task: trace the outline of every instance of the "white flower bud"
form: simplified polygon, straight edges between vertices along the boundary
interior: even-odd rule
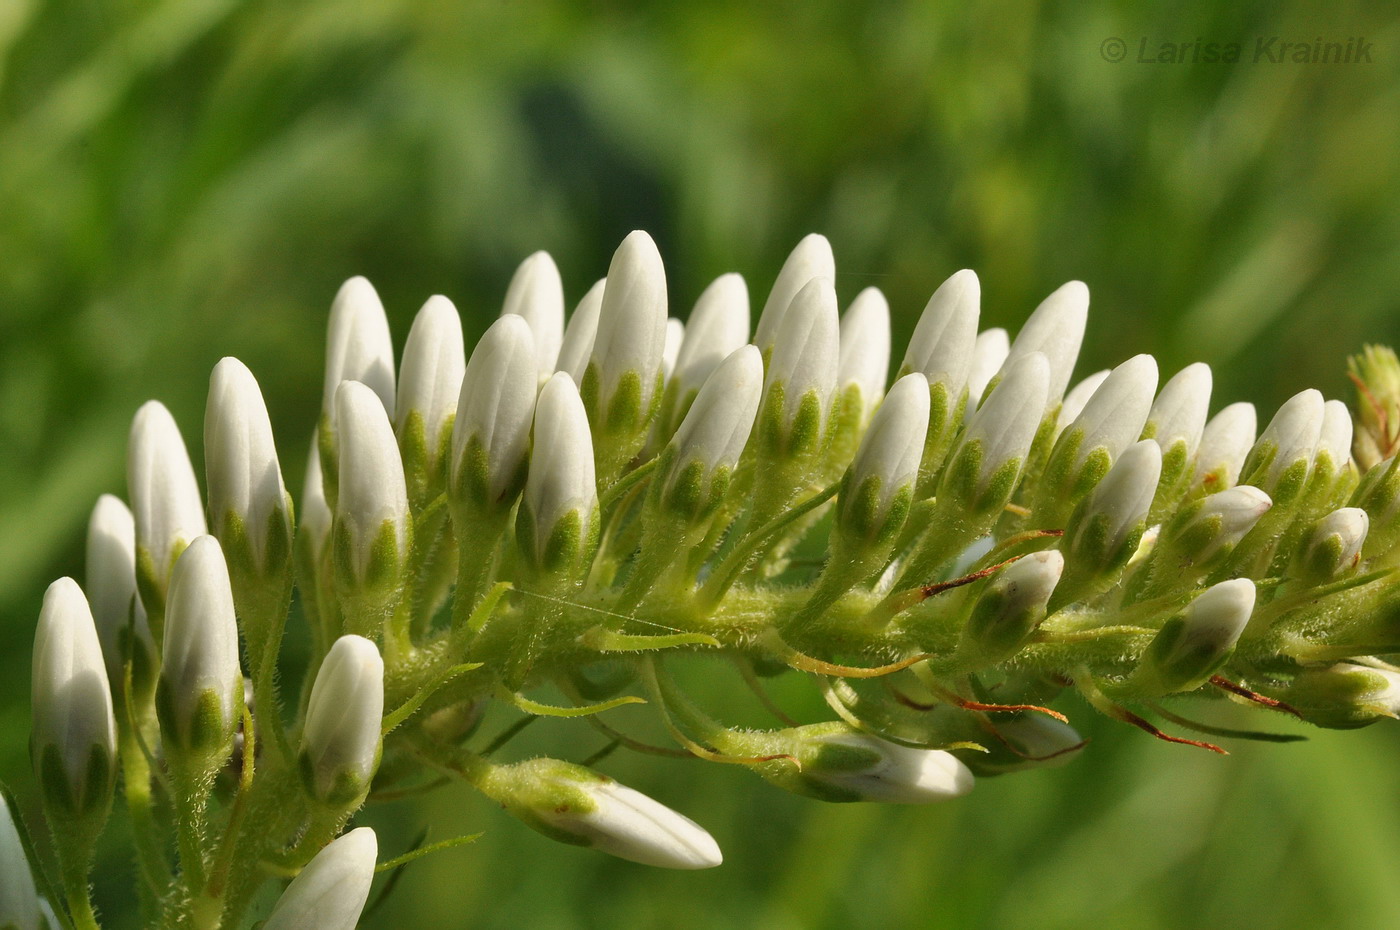
[[[203,535],[192,542],[178,560],[172,576],[168,601],[157,704],[166,745],[201,758],[214,757],[220,762],[227,757],[241,715],[244,680],[239,661],[239,636],[227,565],[217,539]]]
[[[685,338],[676,361],[676,380],[682,393],[698,389],[725,358],[747,342],[749,334],[749,300],[747,287],[742,276],[734,272],[717,277],[701,294],[688,320]]]
[[[1314,389],[1308,389],[1294,396],[1284,403],[1254,445],[1242,469],[1242,479],[1269,491],[1277,501],[1280,496],[1280,482],[1287,478],[1297,486],[1284,491],[1290,500],[1296,497],[1310,469],[1321,433],[1325,407],[1322,395]]]
[[[685,337],[685,327],[682,321],[671,317],[666,322],[664,345],[661,363],[661,369],[663,378],[669,379],[673,373],[678,356]]]
[[[23,845],[5,795],[0,792],[0,926],[17,930],[39,930],[41,917],[40,902]],[[56,923],[51,930],[59,930]]]
[[[342,381],[357,381],[370,387],[380,399],[386,411],[394,410],[395,381],[393,349],[387,319],[378,294],[367,279],[357,276],[346,281],[337,294],[332,306],[328,327],[327,350],[323,387],[323,414],[333,419],[336,392]]]
[[[386,413],[373,391],[361,383],[346,381],[336,393],[336,417],[339,435],[339,489],[335,512],[335,534],[344,534],[350,570],[357,577],[364,578],[372,560],[390,555],[376,551],[383,543],[386,525],[392,528],[393,554],[400,560],[407,554],[410,515],[402,460]]]
[[[1057,550],[1044,550],[1024,556],[998,573],[978,599],[964,627],[963,638],[965,648],[971,648],[990,660],[999,660],[1015,653],[1045,617],[1047,605],[1064,569],[1064,556]]]
[[[796,294],[783,318],[768,367],[764,389],[765,407],[781,395],[781,408],[775,411],[779,421],[778,434],[787,440],[800,439],[805,443],[815,444],[823,429],[836,385],[839,360],[839,323],[835,290],[829,278],[814,278]],[[800,438],[793,435],[799,427],[804,432]],[[799,425],[799,413],[804,418]]]
[[[980,311],[980,283],[974,271],[964,269],[953,274],[937,288],[927,303],[912,334],[903,363],[903,370],[917,371],[925,375],[930,385],[943,384],[949,396],[949,403],[954,404],[966,384],[976,354],[977,328]],[[984,351],[995,355],[998,344],[996,336],[990,336]],[[997,360],[997,368],[1004,358]]]
[[[778,275],[761,312],[754,337],[754,342],[766,356],[782,341],[779,334],[783,319],[797,294],[812,280],[819,277],[834,281],[835,265],[830,243],[823,235],[812,233],[803,238],[788,256]]]
[[[1253,486],[1241,485],[1208,496],[1185,509],[1173,520],[1167,532],[1170,545],[1181,549],[1181,556],[1195,566],[1210,563],[1217,556],[1233,549],[1273,505],[1269,496]]]
[[[1203,363],[1194,363],[1181,370],[1163,386],[1148,415],[1143,437],[1157,440],[1165,458],[1179,443],[1183,445],[1186,464],[1191,461],[1201,443],[1208,413],[1212,382],[1212,375],[1209,366]]]
[[[1091,373],[1069,389],[1061,405],[1057,418],[1055,433],[1056,440],[1080,415],[1087,404],[1110,374],[1110,370],[1106,369]]]
[[[1110,548],[1115,548],[1123,543],[1134,526],[1141,523],[1146,517],[1160,476],[1161,452],[1155,442],[1143,440],[1128,448],[1094,491],[1090,511],[1108,517],[1107,534]]]
[[[1153,678],[1156,689],[1163,693],[1193,690],[1205,683],[1228,657],[1249,621],[1256,599],[1255,583],[1246,577],[1218,583],[1199,595],[1179,616],[1169,620],[1148,647],[1146,674]]]
[[[248,553],[255,571],[279,567],[269,565],[269,558],[286,558],[290,548],[291,524],[288,497],[282,478],[269,418],[258,384],[249,370],[238,360],[227,356],[214,367],[206,409],[204,437],[210,524],[226,546],[241,533],[246,535]]]
[[[378,851],[377,838],[373,830],[367,827],[359,827],[341,836],[322,849],[290,884],[276,903],[262,930],[354,930],[365,905],[374,876]]]
[[[1329,513],[1318,522],[1301,556],[1302,574],[1311,580],[1326,581],[1345,573],[1357,565],[1369,528],[1369,516],[1364,510],[1348,506]]]
[[[1206,423],[1196,457],[1196,468],[1192,483],[1208,492],[1223,490],[1234,485],[1239,479],[1241,469],[1255,440],[1257,428],[1257,415],[1253,405],[1246,402],[1237,402],[1224,408]]]
[[[329,538],[334,518],[325,496],[318,441],[313,436],[307,461],[307,468],[300,505],[299,522],[299,533],[309,541],[311,557],[318,563]]]
[[[530,459],[519,525],[527,530],[526,550],[537,566],[544,566],[553,536],[561,532],[569,533],[571,538],[561,541],[568,558],[581,553],[591,535],[598,503],[592,441],[587,415],[572,380],[565,373],[555,373],[541,391],[534,413],[534,444],[541,452]],[[563,524],[567,517],[572,522],[567,529]]]
[[[930,407],[928,382],[922,374],[915,372],[898,380],[874,415],[857,451],[838,510],[838,525],[861,536],[870,536],[879,532],[886,522],[892,504],[899,495],[911,493],[918,474],[928,424]],[[898,522],[903,523],[902,512]]]
[[[73,578],[62,578],[50,585],[45,595],[34,642],[31,687],[32,722],[31,752],[47,809],[72,817],[105,816],[112,793],[115,773],[116,731],[112,700],[101,647],[86,597]]]
[[[560,353],[565,327],[565,313],[562,281],[556,264],[548,252],[538,251],[526,258],[517,269],[508,287],[503,306],[502,315],[515,314],[527,320],[534,338],[539,379],[547,378],[555,369]]]
[[[130,628],[136,591],[135,568],[135,533],[133,517],[124,503],[114,496],[104,494],[99,498],[89,521],[86,548],[86,583],[95,626],[105,660],[105,666],[109,680],[119,692],[121,688],[124,661],[123,634]]]
[[[422,430],[423,450],[411,453],[425,455],[423,466],[430,476],[435,469],[445,448],[446,432],[456,414],[465,368],[464,345],[460,318],[454,305],[446,297],[434,296],[427,300],[415,318],[404,346],[395,416],[395,428],[407,458],[413,448],[410,442],[411,417]]]
[[[455,496],[472,500],[474,506],[486,511],[503,511],[512,506],[522,486],[530,444],[530,429],[535,410],[537,383],[536,355],[529,326],[519,316],[507,315],[495,322],[482,337],[473,352],[463,379],[452,441],[452,488]]]
[[[153,597],[157,602],[147,606],[157,610],[168,585],[173,561],[191,540],[207,532],[203,506],[194,472],[180,432],[168,410],[158,401],[149,401],[138,410],[131,428],[128,453],[128,487],[135,523],[139,569],[148,588],[143,588],[143,597]]]
[[[998,327],[979,332],[973,347],[968,376],[970,403],[974,404],[980,401],[989,383],[1005,363],[1010,347],[1008,331]]]
[[[834,802],[868,801],[905,804],[922,804],[966,795],[974,787],[975,779],[967,767],[947,751],[907,748],[852,729],[845,724],[833,723],[798,727],[778,735],[788,737],[785,752],[801,761],[800,772],[789,762],[780,762],[757,769],[766,779],[788,790]]]
[[[976,463],[975,487],[969,490],[977,497],[982,496],[995,475],[1009,463],[1016,463],[1004,494],[1010,496],[1043,416],[1050,369],[1044,356],[1036,351],[1008,363],[1003,375],[971,419],[944,475],[943,484],[961,478],[961,462]]]
[[[582,382],[596,337],[599,316],[607,279],[600,279],[592,285],[578,303],[566,326],[555,370],[569,374],[576,384]]]
[[[997,775],[1037,768],[1054,768],[1064,765],[1076,757],[1085,744],[1084,738],[1068,724],[1040,713],[1028,712],[1014,715],[1008,719],[999,714],[994,724],[999,740],[989,741],[987,753],[971,753],[968,757],[968,764],[977,776]]]
[[[1041,490],[1041,504],[1067,512],[1076,500],[1116,461],[1127,446],[1137,440],[1143,429],[1157,385],[1157,365],[1150,355],[1137,355],[1115,368],[1091,397],[1078,417],[1063,432],[1052,451]]]
[[[1099,587],[1115,579],[1137,548],[1159,482],[1162,460],[1160,448],[1153,440],[1142,440],[1129,447],[1079,506],[1066,529],[1064,550],[1069,553],[1070,583],[1059,586],[1051,606],[1056,610],[1069,599],[1083,595],[1085,586]]]
[[[334,808],[353,807],[364,797],[379,763],[384,696],[384,665],[378,649],[370,640],[353,634],[337,638],[317,673],[309,698],[302,748],[303,779],[309,792],[321,803]]]
[[[1351,414],[1345,403],[1337,400],[1329,400],[1324,403],[1323,415],[1315,457],[1316,468],[1324,468],[1324,457],[1332,475],[1338,474],[1350,462],[1353,436],[1353,422]]]
[[[852,384],[858,387],[863,405],[861,422],[866,422],[884,392],[888,374],[891,335],[888,303],[878,288],[870,287],[860,292],[840,320],[839,337],[838,386],[843,392]]]
[[[1352,663],[1339,663],[1328,667],[1304,669],[1279,696],[1290,705],[1300,710],[1307,721],[1323,727],[1349,729],[1367,725],[1382,717],[1400,718],[1400,674],[1390,670]]]
[[[1059,402],[1069,382],[1081,346],[1087,320],[1089,289],[1080,281],[1070,281],[1045,298],[1027,320],[1013,343],[1002,369],[1003,376],[1013,363],[1033,352],[1045,354],[1050,370],[1046,407],[1052,407]]]
[[[634,402],[629,399],[624,417],[631,425],[639,425],[650,409],[663,356],[667,315],[666,277],[661,257],[652,238],[643,231],[634,231],[627,236],[616,251],[610,265],[599,314],[597,331],[588,369],[596,371],[598,424],[610,417],[616,396],[624,381],[635,382],[633,389],[640,391]]]
[[[736,350],[720,364],[705,382],[672,441],[675,452],[663,491],[663,498],[686,510],[708,508],[711,486],[717,472],[732,473],[749,438],[760,400],[764,375],[761,355],[755,346],[745,345]]]

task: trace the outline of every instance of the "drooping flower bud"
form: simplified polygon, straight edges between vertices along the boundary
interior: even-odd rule
[[[239,643],[234,604],[226,561],[216,538],[203,535],[192,542],[177,563],[171,581],[162,654],[163,661],[156,701],[164,742],[169,753],[186,760],[198,770],[223,763],[229,755],[243,708],[244,680],[239,661]]]
[[[1302,492],[1311,468],[1321,432],[1325,405],[1322,395],[1314,389],[1308,389],[1296,395],[1283,404],[1250,451],[1241,470],[1241,481],[1266,490],[1277,504],[1292,504]]]
[[[991,380],[1003,366],[1009,353],[1010,345],[1008,332],[1004,328],[996,327],[982,331],[978,334],[974,345],[968,374],[969,404],[974,405],[980,402]]]
[[[537,373],[533,366],[536,356],[529,326],[517,316],[507,315],[495,322],[482,337],[473,352],[461,384],[461,393],[453,432],[451,493],[456,504],[486,515],[503,514],[512,507],[523,486],[530,445],[530,428],[535,409]]]
[[[980,305],[980,282],[974,272],[964,269],[953,274],[937,288],[927,303],[914,330],[900,372],[920,372],[929,384],[930,409],[919,491],[930,492],[947,455],[948,448],[967,407],[968,376],[974,361]]]
[[[1369,518],[1365,510],[1348,506],[1332,512],[1318,522],[1300,556],[1296,570],[1301,579],[1315,583],[1323,583],[1350,572],[1359,562],[1369,528]]]
[[[227,558],[237,601],[254,652],[274,646],[281,630],[292,573],[292,504],[284,485],[267,411],[254,376],[235,358],[223,358],[213,371],[206,411],[204,437],[210,525]]]
[[[420,509],[445,487],[449,448],[465,367],[461,322],[454,304],[444,296],[432,296],[423,306],[416,317],[404,346],[394,422],[411,498]]]
[[[194,472],[180,432],[168,410],[158,401],[149,401],[138,410],[131,427],[127,465],[129,494],[135,523],[137,551],[137,578],[139,589],[158,631],[171,571],[176,559],[193,538],[207,533],[203,506]]]
[[[1040,480],[1034,512],[1038,524],[1043,527],[1059,527],[1072,508],[1099,483],[1126,448],[1140,437],[1156,390],[1157,365],[1150,355],[1137,355],[1114,369],[1088,401],[1080,415],[1061,434],[1054,447]]]
[[[890,537],[902,527],[912,501],[929,419],[929,389],[925,376],[916,372],[903,377],[893,386],[865,433],[847,477],[836,514],[837,527],[847,539],[867,546]]]
[[[134,519],[124,503],[112,495],[101,495],[89,521],[86,551],[86,581],[96,630],[102,648],[107,675],[116,699],[124,687],[125,661],[132,661],[132,688],[140,703],[149,698],[159,660],[146,620],[145,612],[136,596]]]
[[[767,370],[760,420],[760,435],[765,456],[779,460],[811,456],[821,446],[837,378],[839,359],[839,324],[835,291],[830,278],[814,278],[796,294],[783,318]]]
[[[1400,718],[1400,673],[1353,663],[1339,663],[1328,667],[1303,669],[1287,687],[1270,693],[1299,711],[1308,722],[1330,729],[1351,729],[1365,726],[1382,718]]]
[[[1087,594],[1106,588],[1116,580],[1136,550],[1146,528],[1146,519],[1158,485],[1161,467],[1161,450],[1153,440],[1142,440],[1129,447],[1088,496],[1078,505],[1065,530],[1063,550],[1067,553],[1067,570],[1051,601],[1052,611]]]
[[[582,766],[545,758],[536,758],[512,765],[493,768],[478,785],[484,792],[529,826],[549,837],[570,844],[588,847],[623,859],[657,867],[690,870],[719,866],[723,856],[711,835],[693,821],[645,795]]]
[[[364,638],[350,634],[336,639],[316,675],[308,705],[300,761],[303,784],[310,795],[321,804],[336,810],[354,809],[365,796],[379,764],[384,695],[384,665],[376,645]]]
[[[581,388],[594,437],[598,468],[605,481],[611,481],[636,452],[658,400],[667,315],[666,277],[662,261],[654,242],[646,233],[637,230],[626,237],[613,256],[602,301],[595,342]]]
[[[758,346],[766,361],[770,358],[776,344],[781,342],[780,331],[784,317],[797,294],[813,279],[820,277],[835,281],[835,264],[830,244],[824,236],[814,233],[804,237],[787,257],[764,304],[754,336],[754,344]]]
[[[1245,401],[1228,405],[1208,421],[1204,429],[1196,458],[1196,465],[1192,484],[1200,493],[1209,494],[1232,487],[1237,483],[1244,462],[1255,442],[1257,427],[1257,415],[1253,405]]]
[[[115,785],[116,731],[112,699],[101,649],[89,605],[80,587],[70,578],[62,578],[50,585],[45,595],[35,638],[31,684],[32,724],[30,744],[32,759],[47,812],[65,822],[80,822],[90,827],[105,821]],[[62,830],[55,828],[55,840],[62,840]]]
[[[1014,654],[1045,617],[1047,605],[1064,569],[1064,557],[1058,550],[1046,550],[1026,555],[998,573],[977,600],[962,632],[962,648],[994,662]]]
[[[322,849],[289,885],[262,926],[264,930],[354,930],[365,905],[374,876],[378,851],[377,838],[372,828],[360,827],[341,836]]]
[[[840,320],[839,331],[839,352],[837,384],[844,404],[849,404],[859,425],[865,424],[885,392],[890,356],[890,324],[888,303],[878,288],[870,287],[860,292]]]
[[[1199,595],[1178,615],[1168,620],[1148,647],[1140,674],[1144,687],[1161,694],[1194,690],[1204,684],[1229,657],[1253,612],[1256,596],[1255,583],[1246,577],[1218,583]]]
[[[723,499],[731,475],[748,440],[761,397],[763,378],[762,359],[756,347],[745,345],[736,350],[717,367],[702,387],[672,441],[672,450],[660,491],[662,504],[693,522],[710,516]]]
[[[600,279],[591,286],[578,303],[566,326],[555,370],[569,374],[576,384],[582,382],[596,337],[599,315],[607,279]]]
[[[797,727],[774,734],[773,750],[796,759],[801,767],[793,765],[790,759],[776,759],[753,766],[766,780],[788,791],[830,802],[868,801],[904,804],[920,804],[960,797],[972,790],[975,780],[968,768],[948,751],[912,749],[854,730],[845,723],[834,722]]]
[[[1044,355],[1049,366],[1049,376],[1047,392],[1047,408],[1059,403],[1070,380],[1082,342],[1087,320],[1089,290],[1082,282],[1072,281],[1063,285],[1045,298],[1028,319],[1012,343],[999,377],[1009,372],[1010,366],[1031,353],[1038,352]]]
[[[526,258],[516,270],[508,287],[501,315],[515,314],[525,319],[534,337],[539,380],[546,379],[555,369],[560,353],[565,327],[565,314],[562,281],[556,264],[548,252],[538,251]]]
[[[337,393],[336,416],[339,433],[339,495],[335,506],[332,536],[337,585],[344,591],[380,601],[391,598],[398,588],[403,567],[409,551],[411,525],[408,499],[401,457],[386,412],[372,391],[360,382],[344,382]]]
[[[41,917],[40,902],[29,863],[6,795],[0,791],[0,927],[16,930],[39,930]],[[57,924],[51,930],[58,930]]]
[[[1143,596],[1150,597],[1172,590],[1189,590],[1221,564],[1240,542],[1272,507],[1272,501],[1265,493],[1249,485],[1240,485],[1185,504],[1162,529],[1153,552],[1150,582],[1147,578]]]
[[[985,743],[986,752],[967,752],[963,757],[976,777],[987,777],[1038,768],[1060,767],[1076,757],[1085,744],[1084,738],[1069,724],[1039,713],[1026,712],[1008,718],[1000,714],[993,723],[998,738]]]
[[[517,537],[525,555],[537,572],[574,574],[589,555],[597,532],[598,502],[594,465],[594,450],[586,412],[573,382],[565,373],[555,373],[542,389],[534,414],[534,445],[541,452],[531,457],[524,496],[517,523]]]

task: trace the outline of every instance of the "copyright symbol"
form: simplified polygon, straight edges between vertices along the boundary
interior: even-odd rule
[[[1119,37],[1110,37],[1103,40],[1100,47],[1101,58],[1110,63],[1117,63],[1123,61],[1126,55],[1126,43]]]

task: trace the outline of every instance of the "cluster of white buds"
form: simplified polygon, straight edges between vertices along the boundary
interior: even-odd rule
[[[608,713],[620,704],[646,702],[686,755],[744,767],[776,787],[830,801],[931,802],[966,794],[978,778],[1067,762],[1085,743],[1048,703],[1073,688],[1099,711],[1175,742],[1141,714],[1212,734],[1258,735],[1180,716],[1162,705],[1179,693],[1230,700],[1337,728],[1400,715],[1400,618],[1400,360],[1374,347],[1354,361],[1359,415],[1309,389],[1288,400],[1264,427],[1248,402],[1211,412],[1211,369],[1198,362],[1168,375],[1146,354],[1074,381],[1089,305],[1088,287],[1072,281],[1047,296],[1016,335],[981,326],[980,281],[963,269],[933,290],[903,355],[892,354],[890,304],[874,287],[855,293],[843,313],[831,244],[817,234],[798,243],[766,296],[750,343],[749,287],[737,273],[723,274],[701,292],[685,324],[674,317],[661,255],[648,235],[634,231],[566,318],[565,283],[549,254],[531,254],[511,279],[501,314],[469,351],[452,301],[429,296],[411,325],[397,369],[386,312],[369,281],[348,280],[332,303],[323,397],[301,496],[293,507],[257,380],[234,358],[215,366],[203,426],[208,494],[202,495],[178,426],[157,401],[140,408],[131,429],[127,504],[102,496],[88,526],[86,592],[66,577],[48,589],[34,645],[32,759],[62,873],[62,902],[40,898],[10,801],[0,802],[0,926],[40,927],[48,903],[62,903],[67,924],[94,928],[86,871],[121,772],[150,925],[233,929],[248,920],[266,875],[296,874],[264,926],[353,928],[379,866],[375,833],[350,824],[364,807],[415,793],[436,778],[460,778],[546,836],[648,865],[695,870],[721,864],[718,842],[691,819],[577,762],[546,758],[499,760],[529,718],[598,716],[598,760],[619,746],[655,751]],[[726,658],[776,722],[766,731],[724,724],[675,682],[669,665],[697,653]],[[764,692],[762,678],[786,669],[811,675],[836,719],[796,722]],[[288,618],[310,630],[308,657],[282,655]],[[519,719],[481,735],[493,700]],[[283,696],[279,682],[301,678],[302,693]]]

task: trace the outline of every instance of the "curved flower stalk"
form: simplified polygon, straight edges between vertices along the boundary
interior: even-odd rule
[[[1087,749],[1056,697],[1073,689],[1095,710],[1166,741],[1225,751],[1180,731],[1276,738],[1267,722],[1244,732],[1212,722],[1226,697],[1277,719],[1345,729],[1400,715],[1400,460],[1394,435],[1400,364],[1377,348],[1354,361],[1359,413],[1307,389],[1261,419],[1249,402],[1212,407],[1210,369],[1190,364],[1161,385],[1150,355],[1075,379],[1090,293],[1077,281],[1053,291],[1015,334],[983,324],[977,275],[958,270],[932,292],[890,384],[887,303],[866,290],[840,318],[830,244],[816,234],[801,241],[777,276],[749,341],[748,288],[732,273],[706,287],[685,324],[670,319],[665,267],[650,237],[633,232],[565,325],[558,271],[542,252],[522,264],[500,317],[467,353],[450,303],[430,298],[407,339],[398,386],[384,312],[368,282],[352,278],[336,297],[328,334],[326,388],[295,527],[267,414],[252,373],[231,358],[216,368],[204,425],[210,523],[175,420],[154,401],[136,415],[129,458],[130,507],[104,496],[89,524],[88,600],[69,578],[49,589],[34,643],[33,766],[62,865],[64,916],[89,930],[88,863],[121,767],[149,927],[241,928],[270,874],[299,874],[268,917],[267,927],[353,927],[374,874],[377,842],[363,827],[339,836],[360,809],[447,778],[464,781],[549,838],[649,865],[688,869],[720,865],[719,843],[689,818],[589,768],[548,758],[510,758],[512,736],[533,716],[594,717],[600,760],[617,747],[737,766],[778,788],[831,801],[919,803],[957,798],[983,777],[1066,763]],[[732,665],[776,721],[768,728],[731,725],[679,687],[671,667],[696,656]],[[36,905],[0,815],[0,920],[33,924]],[[763,692],[758,670],[809,676],[832,712],[794,717]],[[279,632],[288,621],[310,625],[308,668],[301,693],[278,693]],[[676,748],[639,737],[618,705],[645,703]],[[152,811],[166,785],[172,822]],[[255,684],[242,680],[240,637]]]

